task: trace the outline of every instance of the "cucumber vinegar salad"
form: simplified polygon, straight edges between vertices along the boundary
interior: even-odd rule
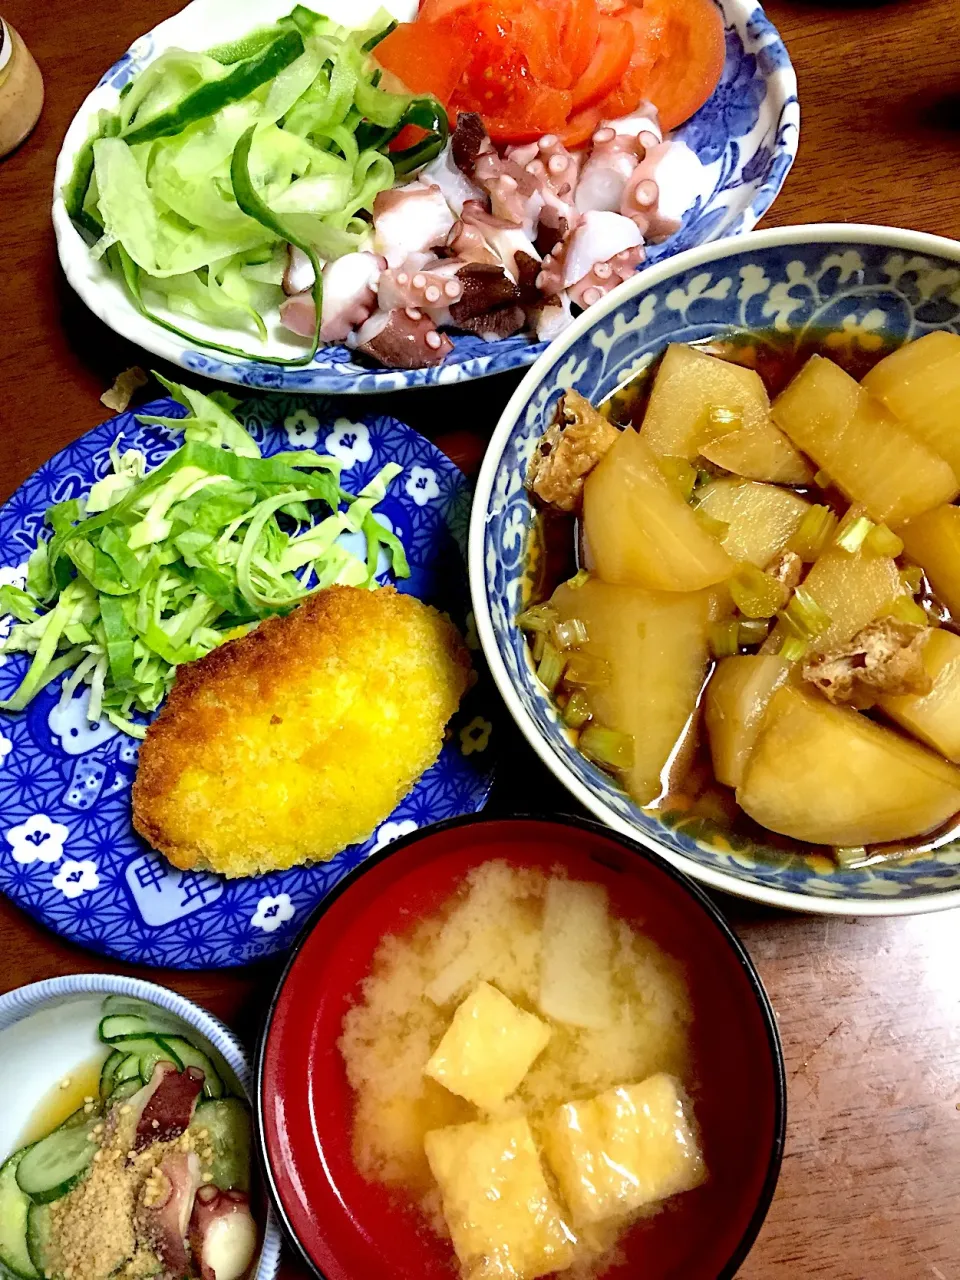
[[[54,1130],[11,1154],[0,1168],[0,1274],[30,1280],[105,1280],[109,1276],[206,1280],[241,1280],[254,1263],[259,1231],[250,1209],[251,1131],[248,1103],[233,1094],[209,1056],[184,1035],[181,1020],[150,1003],[112,994],[105,999],[97,1034],[110,1051],[101,1070],[98,1091]]]

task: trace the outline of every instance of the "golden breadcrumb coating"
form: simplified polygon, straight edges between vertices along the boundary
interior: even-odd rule
[[[327,860],[348,845],[366,839],[439,755],[445,727],[467,687],[471,664],[457,630],[433,608],[387,587],[372,591],[336,585],[311,596],[287,616],[264,620],[251,632],[178,669],[173,689],[142,744],[133,792],[133,823],[140,834],[181,869],[205,868],[233,878],[283,869],[312,860]]]

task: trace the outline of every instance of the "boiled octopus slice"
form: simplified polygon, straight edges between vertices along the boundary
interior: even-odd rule
[[[237,1191],[222,1191],[211,1185],[204,1185],[197,1191],[189,1227],[189,1240],[193,1255],[203,1280],[239,1280],[249,1269],[253,1261],[257,1244],[257,1228],[251,1213],[247,1195]]]

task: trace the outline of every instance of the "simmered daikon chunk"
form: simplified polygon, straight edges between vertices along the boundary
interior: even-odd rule
[[[613,933],[608,911],[606,890],[600,884],[569,881],[552,877],[545,894],[538,1008],[545,1016],[573,1026],[601,1029],[610,1025],[613,1017],[612,966]]]
[[[769,703],[777,689],[788,679],[791,665],[776,655],[745,654],[726,658],[719,663],[708,684],[705,697],[705,720],[715,776],[719,782],[732,787],[739,786]]]
[[[545,1047],[550,1037],[550,1028],[536,1016],[517,1007],[508,997],[486,982],[480,982],[457,1009],[451,1023],[423,1071],[438,1083],[484,1110],[494,1109],[517,1089],[533,1062]]]
[[[889,557],[873,555],[865,549],[852,554],[834,546],[820,556],[804,579],[802,586],[830,618],[830,625],[812,640],[812,649],[820,651],[845,643],[866,625],[888,609],[890,605],[904,590],[895,561]]]
[[[960,335],[943,331],[935,331],[903,346],[879,362],[862,380],[862,385],[904,423],[911,432],[947,461],[956,474],[960,477]]]
[[[627,428],[586,480],[583,497],[583,530],[591,565],[605,582],[638,586],[654,590],[684,592],[695,591],[723,580],[733,572],[734,563],[717,541],[698,521],[694,511],[660,469],[655,455],[637,433]]]
[[[935,592],[954,614],[960,616],[960,508],[944,504],[922,515],[903,527],[900,533],[907,555],[923,568]]]
[[[573,1260],[573,1237],[547,1184],[528,1121],[523,1117],[491,1123],[471,1123],[430,1131],[424,1141],[429,1165],[441,1191],[443,1213],[464,1274],[482,1280],[504,1277],[510,1280],[529,1280],[568,1267]]]
[[[826,845],[853,846],[910,839],[934,830],[960,811],[960,769],[890,729],[878,725],[859,712],[842,708],[785,684],[773,695],[736,797],[745,812],[764,827],[795,839]]]
[[[736,562],[747,561],[763,569],[782,550],[799,525],[810,504],[791,490],[768,484],[730,479],[720,479],[708,483],[699,493],[698,509],[728,526],[720,540],[725,550]]]
[[[603,663],[606,681],[589,685],[585,691],[598,723],[633,737],[633,764],[624,776],[624,784],[638,804],[647,804],[661,793],[661,775],[694,712],[708,662],[707,628],[715,603],[715,593],[708,590],[689,594],[648,592],[640,588],[609,585],[593,578],[580,587],[560,586],[551,599],[562,619],[580,618],[589,638],[580,650]]]
[[[544,1151],[577,1227],[630,1213],[646,1205],[694,1188],[704,1181],[705,1168],[698,1144],[677,1080],[667,1074],[658,1074],[636,1085],[613,1088],[588,1101],[565,1103],[549,1119],[544,1130]]]
[[[641,429],[644,440],[655,454],[693,459],[699,454],[701,444],[718,436],[723,425],[753,428],[769,421],[770,403],[763,382],[756,372],[706,354],[684,344],[673,344],[668,347],[656,376]]]
[[[898,696],[883,695],[878,702],[883,711],[910,733],[955,763],[960,763],[960,636],[939,628],[930,633],[923,650],[923,666],[934,683],[929,693]]]
[[[807,485],[814,479],[814,469],[784,433],[770,421],[757,426],[727,432],[701,444],[700,453],[706,460],[736,475],[752,480],[792,485]]]
[[[774,403],[772,412],[776,424],[833,479],[837,486],[852,499],[863,504],[872,519],[897,525],[957,496],[960,485],[950,466],[897,420],[886,407],[832,361],[814,355]]]

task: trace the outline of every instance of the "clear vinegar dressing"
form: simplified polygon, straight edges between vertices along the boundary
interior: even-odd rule
[[[584,733],[598,723],[590,717],[589,697],[580,682],[566,683],[548,664],[546,684],[560,706],[569,736],[591,760],[618,776],[640,805],[660,812],[668,822],[686,825],[695,838],[727,847],[741,843],[772,848],[778,857],[822,860],[833,850],[781,835],[758,824],[738,806],[733,790],[717,779],[703,725],[704,694],[717,667],[717,653],[708,654],[691,712],[678,727],[655,788],[636,788],[617,756],[623,747],[613,738],[599,741],[599,753],[584,743]],[[757,372],[772,401],[814,354],[822,354],[859,381],[894,348],[869,351],[835,342],[829,333],[809,334],[800,342],[791,335],[763,334],[734,335],[722,341],[695,344],[702,352]],[[583,517],[540,511],[529,545],[525,598],[528,609],[546,604],[563,582],[583,580],[595,565],[584,540]],[[835,485],[830,475],[811,466],[802,483],[779,484],[782,503],[793,503],[802,522],[803,504],[822,512],[830,537],[858,538],[857,511]],[[891,549],[902,577],[909,576],[915,607],[903,604],[903,618],[919,621],[925,617],[948,633],[960,635],[960,629],[943,597],[894,538]],[[713,481],[705,512],[697,512],[704,528],[721,537],[725,525],[711,523],[711,514],[726,497],[721,491],[743,483],[739,477],[702,459],[691,464],[678,457],[659,458],[665,472],[682,488]],[[600,412],[621,427],[642,428],[660,360],[606,398]],[[842,862],[858,864],[923,853],[956,837],[958,826],[956,816],[921,837],[838,851]],[[785,638],[784,624],[740,617],[738,646],[735,630],[730,653],[742,652],[748,643],[754,653],[766,630],[773,633],[759,652],[778,652]],[[873,707],[865,715],[895,733],[916,732],[906,713],[898,724]],[[527,632],[534,669],[539,671],[543,640],[534,632]],[[791,615],[799,604],[814,610],[800,619],[818,624],[815,602],[790,600]],[[887,532],[880,527],[871,535],[879,550]],[[756,573],[745,585],[753,591],[761,575]],[[721,632],[737,625],[719,621],[715,627]],[[561,612],[570,619],[576,610],[572,604]],[[801,528],[812,528],[811,518]]]

